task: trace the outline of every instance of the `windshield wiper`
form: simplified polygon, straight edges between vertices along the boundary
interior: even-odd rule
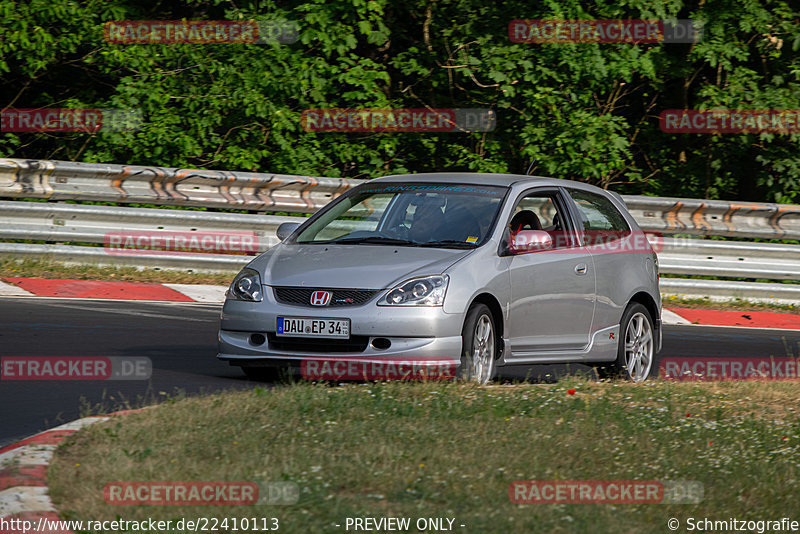
[[[376,236],[370,236],[368,237],[348,238],[344,238],[331,241],[332,244],[359,244],[363,243],[368,244],[406,245],[417,246],[420,244],[408,240]]]
[[[433,247],[456,248],[470,249],[477,247],[476,243],[472,243],[458,240],[439,240],[435,241],[431,241],[418,244],[418,246],[425,247]]]

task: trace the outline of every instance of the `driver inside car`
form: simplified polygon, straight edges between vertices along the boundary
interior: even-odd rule
[[[512,218],[509,224],[509,230],[512,236],[522,230],[542,230],[542,225],[537,215],[533,211],[527,210],[522,210],[515,214]]]
[[[441,210],[444,204],[443,199],[437,196],[429,195],[420,197],[416,205],[411,225],[408,232],[408,239],[415,242],[422,243],[437,240],[437,236],[444,230],[444,212]]]

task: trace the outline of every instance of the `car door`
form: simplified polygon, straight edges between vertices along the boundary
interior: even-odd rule
[[[640,277],[634,271],[643,269],[643,261],[637,261],[637,255],[651,256],[648,245],[637,244],[643,233],[634,233],[625,218],[609,199],[600,193],[567,187],[566,191],[573,202],[574,210],[580,221],[579,232],[583,233],[582,240],[595,263],[597,293],[598,297],[595,314],[593,330],[597,331],[619,323],[630,292],[630,285]]]
[[[553,249],[516,254],[509,252],[510,260],[508,264],[511,293],[507,325],[512,354],[505,360],[529,360],[538,353],[581,350],[588,345],[595,304],[595,272],[591,257],[575,237],[574,227],[563,191],[557,188],[540,188],[523,193],[518,199],[507,225],[514,220],[514,215],[524,210],[534,212],[540,221],[543,230],[551,234],[554,244]],[[508,227],[505,235],[511,235]]]

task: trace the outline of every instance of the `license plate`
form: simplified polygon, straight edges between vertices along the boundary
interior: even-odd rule
[[[344,319],[308,318],[300,317],[277,317],[276,336],[309,337],[332,338],[349,338],[350,326],[350,319]]]

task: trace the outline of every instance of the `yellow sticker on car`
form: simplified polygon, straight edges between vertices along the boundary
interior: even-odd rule
[[[470,243],[475,243],[478,241],[478,237],[476,236],[471,236],[467,237],[466,241]]]

